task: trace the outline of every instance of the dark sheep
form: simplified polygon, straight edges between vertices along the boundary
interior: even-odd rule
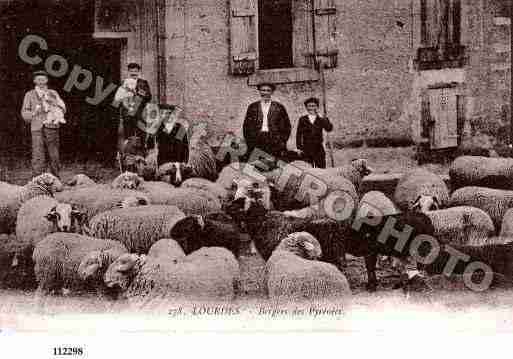
[[[246,224],[249,233],[262,257],[267,260],[278,245],[285,237],[294,232],[307,232],[318,238],[323,254],[321,260],[344,266],[346,252],[358,257],[365,257],[366,268],[368,276],[367,290],[373,291],[377,288],[376,269],[377,255],[385,255],[400,258],[406,258],[410,253],[410,245],[417,235],[428,235],[434,238],[434,228],[429,218],[423,213],[406,213],[376,217],[357,217],[352,225],[348,222],[338,222],[332,219],[311,220],[286,216],[280,212],[267,210],[256,200],[249,198],[238,198],[226,207],[226,211],[235,219]],[[394,248],[398,242],[397,238],[389,236],[385,239],[385,243],[378,241],[382,232],[386,234],[387,229],[393,228],[397,231],[407,230],[411,226],[411,232],[402,248],[398,250]],[[420,251],[420,255],[426,253]]]
[[[223,213],[211,213],[204,216],[193,215],[180,220],[175,224],[171,231],[171,237],[179,243],[187,255],[203,247],[222,247],[231,251],[235,257],[239,257],[239,249],[242,234],[239,229],[235,221],[229,216]]]

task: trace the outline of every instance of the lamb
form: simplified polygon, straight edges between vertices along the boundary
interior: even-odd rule
[[[453,191],[462,187],[468,186],[487,187],[491,188],[513,190],[513,159],[509,158],[495,158],[476,156],[462,156],[455,159],[451,165],[449,172],[451,187]]]
[[[394,202],[403,211],[411,210],[415,202],[419,201],[423,196],[427,196],[433,199],[430,203],[423,203],[421,211],[427,211],[438,204],[440,208],[446,207],[449,200],[449,191],[443,179],[439,176],[425,169],[414,169],[404,174],[397,184],[394,195]]]
[[[239,250],[242,235],[235,221],[230,217],[222,212],[212,213],[203,216],[188,216],[182,219],[175,224],[171,232],[171,237],[179,242],[187,255],[203,247],[222,247],[229,250],[237,257],[239,257]]]
[[[487,244],[487,239],[495,234],[495,227],[489,215],[481,209],[468,206],[458,206],[444,209],[425,212],[425,216],[429,217],[435,229],[435,236],[441,244],[482,245]]]
[[[163,297],[167,299],[177,299],[198,300],[202,299],[233,300],[235,295],[235,290],[239,277],[239,264],[233,255],[226,249],[214,247],[200,249],[183,258],[171,259],[164,257],[155,257],[133,254],[125,254],[118,258],[108,269],[104,277],[106,285],[110,288],[119,288],[127,298],[133,301],[150,299],[157,297]]]
[[[291,300],[313,300],[334,299],[351,296],[351,289],[346,278],[334,265],[316,260],[322,256],[321,245],[310,233],[304,232],[290,234],[280,242],[266,263],[266,279],[269,296],[271,300],[284,301],[289,304]]]
[[[4,185],[0,186],[0,233],[12,233],[15,231],[16,219],[18,211],[23,203],[39,195],[44,195],[53,196],[55,192],[62,191],[63,185],[59,179],[50,173],[44,173],[35,177],[24,186],[20,187],[11,185]]]
[[[185,214],[175,206],[154,205],[136,207],[120,209],[116,209],[100,213],[91,219],[90,224],[89,235],[98,238],[107,238],[118,241],[124,244],[131,253],[135,253],[146,254],[152,245],[161,238],[171,238],[171,230],[176,222],[185,217]]]
[[[352,221],[339,222],[332,219],[327,219],[315,221],[285,216],[282,212],[267,211],[257,199],[250,196],[236,199],[226,208],[226,212],[239,222],[243,222],[247,227],[249,233],[262,257],[267,260],[273,251],[284,237],[294,232],[307,232],[319,239],[322,251],[322,260],[336,264],[341,265],[340,260],[344,261],[346,251],[354,256],[365,257],[368,279],[367,288],[372,291],[376,290],[377,282],[375,271],[378,255],[387,255],[405,259],[410,253],[410,246],[415,238],[420,234],[433,237],[435,230],[431,221],[424,213],[406,213],[384,216],[358,216]],[[396,247],[397,239],[391,231],[392,227],[403,231],[405,239],[401,235],[403,245]],[[390,236],[395,240],[389,240]]]
[[[106,270],[109,264],[127,251],[126,247],[117,241],[92,238],[74,233],[54,233],[47,236],[36,245],[33,254],[34,270],[38,284],[38,294],[45,294],[53,290],[65,289],[74,290],[89,288],[91,281],[96,285],[100,284],[97,279],[102,279],[101,269]],[[99,260],[94,263],[90,260],[93,256]]]
[[[202,140],[193,141],[191,138],[191,144],[189,150],[189,158],[187,163],[174,163],[164,164],[157,169],[157,179],[162,179],[176,186],[180,185],[184,181],[189,178],[198,177],[212,181],[216,181],[218,176],[216,158],[214,153],[209,145]]]
[[[512,191],[470,186],[461,188],[452,193],[449,204],[451,206],[469,206],[476,207],[486,212],[491,218],[496,228],[500,233],[503,218],[506,212],[509,208],[513,208],[513,191]]]

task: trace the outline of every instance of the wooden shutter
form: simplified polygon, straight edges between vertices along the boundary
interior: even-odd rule
[[[431,129],[430,144],[432,149],[440,149],[454,147],[458,146],[458,113],[457,90],[453,88],[442,88],[440,89],[433,89],[429,90],[430,115],[433,121],[433,125]]]
[[[421,42],[423,47],[431,47],[435,48],[439,46],[439,43],[441,35],[441,26],[440,28],[442,11],[440,4],[445,0],[421,0]]]
[[[129,32],[135,31],[136,3],[132,0],[125,1],[121,0],[95,0],[94,7],[95,5],[95,33]]]
[[[315,40],[316,52],[320,59],[324,64],[326,68],[332,68],[337,66],[338,52],[336,43],[337,25],[337,13],[335,4],[335,0],[314,0],[315,22],[315,32],[316,38]]]
[[[444,47],[452,45],[459,45],[461,34],[461,0],[421,0],[421,42],[423,47]]]
[[[230,70],[233,75],[248,75],[254,73],[256,69],[257,53],[257,0],[230,0]]]

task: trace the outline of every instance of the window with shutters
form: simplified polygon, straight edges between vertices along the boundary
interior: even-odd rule
[[[318,80],[319,76],[315,69],[315,60],[322,61],[325,67],[330,68],[337,66],[337,58],[338,52],[335,44],[336,28],[336,15],[335,0],[230,0],[230,71],[232,75],[251,75],[248,80],[250,85],[263,80],[275,83],[280,83]]]
[[[464,46],[461,45],[461,0],[420,0],[420,38],[421,44],[417,54],[417,64],[420,70],[462,67],[464,64]]]

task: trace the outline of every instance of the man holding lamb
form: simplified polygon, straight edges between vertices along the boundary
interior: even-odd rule
[[[44,71],[36,71],[33,75],[33,80],[36,87],[26,93],[24,99],[21,111],[22,118],[31,125],[32,143],[32,163],[33,177],[45,172],[46,162],[46,155],[48,153],[50,172],[59,178],[60,165],[59,156],[59,129],[60,125],[65,123],[64,114],[66,110],[66,106],[56,91],[48,88],[48,74]]]

